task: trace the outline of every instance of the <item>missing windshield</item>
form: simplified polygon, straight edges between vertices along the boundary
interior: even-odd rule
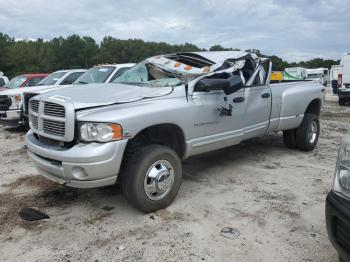
[[[162,66],[152,63],[146,61],[137,65],[130,69],[120,76],[113,81],[115,83],[119,83],[139,85],[143,85],[151,87],[158,87],[177,86],[183,84],[188,78],[188,76],[184,74],[178,74],[169,70]]]

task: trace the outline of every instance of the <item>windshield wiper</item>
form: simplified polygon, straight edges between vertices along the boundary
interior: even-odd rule
[[[79,81],[76,83],[85,84],[90,84],[87,82],[83,81]]]

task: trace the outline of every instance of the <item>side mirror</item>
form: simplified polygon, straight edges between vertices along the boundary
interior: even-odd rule
[[[196,92],[197,91],[201,91],[208,92],[212,90],[223,90],[226,95],[229,95],[241,89],[244,85],[242,80],[240,76],[235,75],[230,78],[226,79],[202,79],[198,81],[195,87]]]

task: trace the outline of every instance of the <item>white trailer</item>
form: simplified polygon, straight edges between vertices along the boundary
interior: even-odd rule
[[[350,102],[350,53],[346,53],[342,55],[340,64],[342,67],[342,74],[339,75],[338,85],[338,89],[339,105],[343,105],[347,102]]]
[[[306,74],[305,73],[306,69],[302,67],[294,67],[290,68],[285,68],[283,75],[283,80],[304,80],[306,78]]]
[[[343,55],[342,56],[340,64],[342,66],[342,70],[341,85],[346,87],[350,87],[350,53],[346,53]]]
[[[330,70],[330,81],[333,92],[333,94],[337,94],[338,84],[338,80],[339,74],[342,74],[342,66],[340,65],[333,65]]]

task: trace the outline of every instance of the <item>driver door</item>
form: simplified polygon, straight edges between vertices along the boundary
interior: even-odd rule
[[[192,116],[192,138],[190,141],[191,153],[196,154],[214,150],[236,144],[240,142],[243,136],[245,105],[246,105],[244,88],[243,88],[230,95],[226,95],[223,90],[214,90],[207,92],[194,91],[192,97],[190,97]],[[231,116],[223,115],[219,110],[226,109],[230,109],[230,104],[232,107]]]
[[[264,134],[268,128],[269,124],[271,108],[272,95],[269,83],[270,79],[272,65],[270,59],[264,59],[261,63],[257,68],[254,74],[251,79],[247,83],[245,88],[246,104],[246,111],[244,119],[245,121],[244,135],[244,139],[248,139],[254,137],[260,136]]]

